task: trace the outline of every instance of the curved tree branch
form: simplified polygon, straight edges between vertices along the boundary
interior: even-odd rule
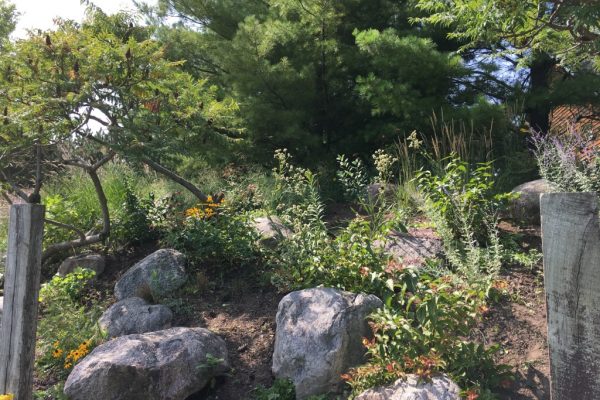
[[[59,222],[51,219],[45,218],[44,221],[47,224],[52,225],[68,230],[73,231],[79,235],[80,239],[81,240],[85,240],[86,236],[85,233],[78,228],[72,225]]]
[[[51,245],[42,253],[42,261],[46,260],[52,256],[62,251],[78,248],[101,242],[105,240],[110,233],[111,228],[110,221],[110,217],[107,199],[97,172],[97,169],[115,156],[112,152],[95,164],[91,165],[86,165],[84,169],[88,174],[93,182],[97,197],[101,208],[103,225],[101,233],[95,234],[81,235],[78,240],[67,241]]]
[[[153,161],[146,157],[143,157],[141,161],[155,171],[165,176],[184,187],[187,189],[202,202],[207,202],[207,196],[199,189],[192,183],[161,165],[158,163]]]

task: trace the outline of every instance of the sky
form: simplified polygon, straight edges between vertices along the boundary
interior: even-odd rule
[[[85,6],[81,4],[81,0],[11,0],[21,14],[19,17],[16,29],[12,36],[15,38],[22,38],[26,36],[27,29],[47,29],[53,27],[53,19],[58,16],[67,19],[73,19],[77,21],[82,21],[84,14]],[[134,6],[132,0],[93,0],[92,2],[108,14],[114,13],[120,10],[133,10]],[[144,0],[148,3],[154,3],[154,1],[148,0]]]

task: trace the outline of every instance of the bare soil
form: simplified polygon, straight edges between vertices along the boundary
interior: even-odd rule
[[[521,267],[509,266],[501,274],[500,279],[506,280],[509,296],[491,308],[482,324],[482,333],[487,341],[501,345],[501,350],[498,356],[498,362],[512,366],[515,373],[515,380],[509,388],[500,394],[502,400],[523,400],[527,399],[550,400],[550,371],[547,338],[546,306],[543,282],[543,272],[541,263],[531,269]],[[501,226],[502,229],[523,235],[521,246],[529,249],[534,248],[541,252],[541,240],[539,228],[528,228],[522,229],[507,225]]]

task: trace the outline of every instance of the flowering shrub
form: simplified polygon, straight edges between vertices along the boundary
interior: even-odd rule
[[[219,208],[225,205],[224,198],[214,200],[212,196],[208,195],[206,203],[201,203],[194,207],[189,208],[185,212],[185,217],[198,220],[201,219],[209,219],[218,214]]]
[[[224,266],[230,269],[246,266],[256,261],[259,253],[257,242],[259,238],[257,234],[249,224],[249,217],[244,214],[235,213],[228,208],[228,203],[221,199],[214,199],[210,195],[208,202],[185,210],[181,225],[173,229],[165,235],[163,242],[164,246],[172,247],[185,253],[193,264],[215,265],[220,268]]]

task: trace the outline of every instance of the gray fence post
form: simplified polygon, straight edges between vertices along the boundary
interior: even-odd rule
[[[4,305],[0,335],[0,394],[13,393],[16,400],[31,400],[33,389],[33,373],[34,363],[41,267],[42,243],[45,207],[41,205],[31,204],[19,204],[10,206],[8,243],[4,290]]]
[[[552,193],[541,195],[541,213],[544,267],[544,280],[547,304],[548,338],[551,372],[551,400],[589,400],[600,399],[600,235],[597,194],[591,193]]]

